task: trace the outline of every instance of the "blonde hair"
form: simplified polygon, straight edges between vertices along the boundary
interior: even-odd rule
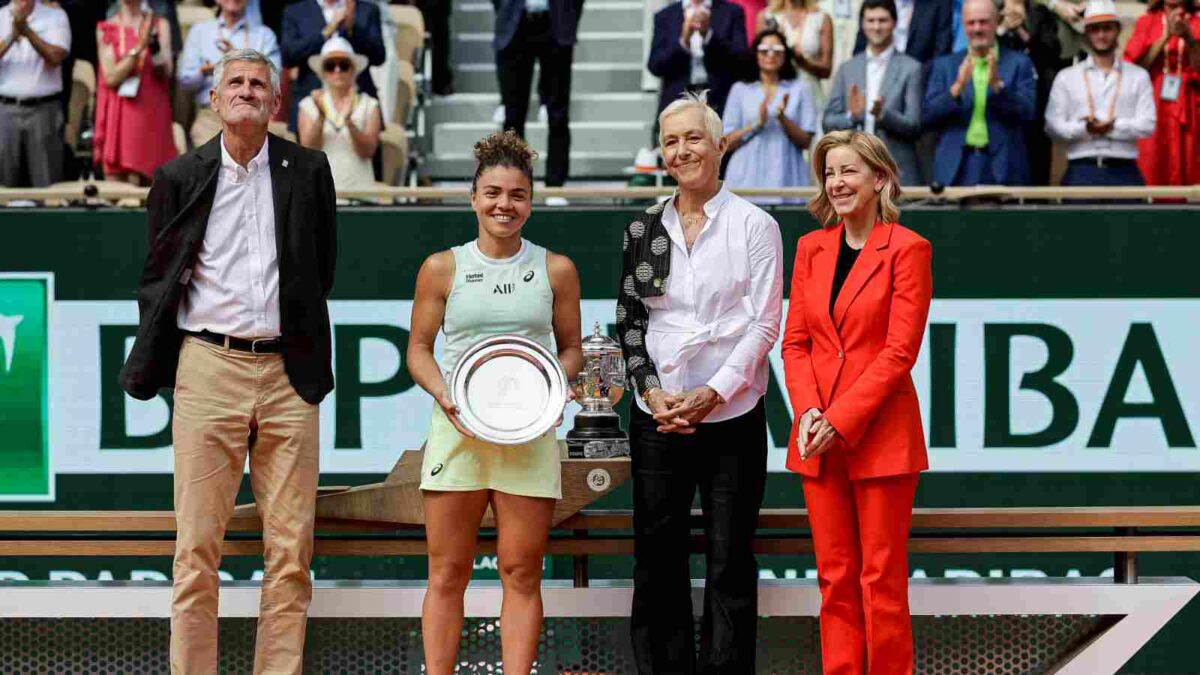
[[[819,190],[818,195],[809,202],[808,209],[824,227],[837,223],[839,219],[825,190],[826,157],[829,151],[838,147],[848,147],[857,153],[875,174],[883,176],[883,188],[878,193],[878,215],[884,222],[893,223],[899,220],[900,210],[896,202],[901,195],[898,167],[885,145],[877,136],[865,132],[845,130],[830,132],[820,139],[812,151],[812,169],[815,183]]]
[[[768,0],[766,8],[766,11],[770,13],[779,13],[784,12],[797,6],[806,10],[811,10],[818,3],[814,0]]]
[[[719,145],[723,135],[723,124],[717,112],[707,104],[708,89],[694,93],[687,90],[677,99],[665,107],[658,117],[659,131],[659,145],[663,145],[662,129],[663,123],[668,117],[689,109],[700,109],[704,115],[704,124],[707,133],[714,145]]]

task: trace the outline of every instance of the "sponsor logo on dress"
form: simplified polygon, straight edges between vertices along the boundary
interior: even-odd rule
[[[534,277],[535,273],[532,269],[523,276],[523,281],[529,283]]]
[[[503,284],[496,284],[493,291],[493,294],[510,294],[514,293],[515,289],[515,284],[511,283],[505,283]]]
[[[433,467],[431,471],[431,476],[436,476],[442,471],[443,467],[443,463],[439,463]]]
[[[465,275],[465,283],[478,283],[484,280],[484,272],[470,272]]]

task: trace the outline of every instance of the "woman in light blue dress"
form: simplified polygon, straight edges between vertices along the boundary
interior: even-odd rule
[[[789,187],[810,185],[808,167],[803,155],[817,128],[816,108],[811,90],[805,81],[796,77],[795,69],[788,58],[785,36],[777,30],[767,29],[757,34],[751,51],[757,60],[758,77],[756,81],[735,83],[730,91],[722,118],[730,156],[724,180],[729,187]],[[752,198],[756,203],[795,203],[798,199]]]

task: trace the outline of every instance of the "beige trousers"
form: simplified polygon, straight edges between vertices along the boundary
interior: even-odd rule
[[[318,472],[318,407],[303,401],[291,386],[280,354],[254,354],[226,349],[188,336],[181,347],[174,398],[174,499],[178,526],[173,574],[170,656],[172,673],[216,673],[218,669],[218,574],[224,536],[249,454],[252,489],[263,524],[264,563],[254,673],[301,673],[307,614],[312,591],[310,569]]]
[[[193,147],[200,147],[222,131],[222,123],[218,114],[209,107],[197,107],[195,119],[191,126],[190,135]]]

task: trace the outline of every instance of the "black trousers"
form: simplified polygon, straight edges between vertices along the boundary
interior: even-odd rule
[[[568,117],[573,56],[573,46],[560,46],[554,40],[548,11],[536,14],[525,14],[515,35],[507,47],[497,51],[496,59],[499,87],[505,112],[504,128],[513,130],[523,137],[531,92],[534,62],[538,62],[540,69],[538,91],[542,104],[546,105],[548,116],[548,150],[545,180],[547,187],[563,186],[569,174],[570,131]]]
[[[430,43],[432,74],[432,87],[434,94],[446,94],[453,86],[453,72],[450,66],[451,37],[450,26],[450,17],[452,6],[452,0],[420,0],[418,4],[431,37]]]
[[[635,404],[631,406],[630,432],[633,476],[635,545],[635,587],[631,617],[632,641],[639,674],[750,674],[755,672],[758,569],[752,546],[765,484],[767,443],[764,404],[761,399],[753,410],[735,419],[699,425],[694,435],[664,434],[656,431],[657,423]],[[689,559],[690,547],[689,513],[698,488],[708,542],[706,554],[706,580],[699,655],[695,654]]]

